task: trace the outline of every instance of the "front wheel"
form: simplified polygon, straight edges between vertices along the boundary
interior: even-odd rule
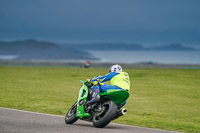
[[[78,118],[76,116],[77,103],[76,101],[74,105],[72,105],[72,106],[67,113],[65,117],[65,123],[68,124],[72,124],[78,120]]]
[[[114,117],[116,116],[117,110],[117,105],[112,101],[108,101],[104,103],[103,103],[101,112],[97,114],[96,113],[93,117],[93,125],[98,128],[102,128],[109,124]]]

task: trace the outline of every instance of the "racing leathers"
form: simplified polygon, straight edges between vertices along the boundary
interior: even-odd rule
[[[91,88],[92,93],[93,91],[92,98],[91,100],[86,103],[91,104],[92,104],[98,101],[100,97],[99,94],[100,91],[103,92],[107,91],[105,90],[114,89],[123,89],[127,91],[130,91],[130,82],[128,73],[124,72],[114,73],[116,72],[111,72],[107,74],[108,75],[98,77],[91,79],[91,82],[98,81],[102,82],[100,84],[100,88],[99,85],[96,85]],[[110,81],[110,85],[102,83],[103,82],[107,82],[105,81]],[[125,102],[124,105],[126,104]]]

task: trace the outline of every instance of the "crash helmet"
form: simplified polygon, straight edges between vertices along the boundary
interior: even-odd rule
[[[112,72],[119,73],[117,72],[122,72],[122,67],[120,65],[116,64],[117,65],[113,65],[109,67],[109,73]]]

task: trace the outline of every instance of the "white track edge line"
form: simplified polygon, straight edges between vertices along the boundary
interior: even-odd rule
[[[14,109],[2,107],[0,107],[0,109],[3,109],[13,111],[22,112],[36,114],[41,115],[52,116],[56,117],[60,117],[64,118],[64,116],[60,115],[47,114],[43,113],[29,111]],[[149,129],[153,130],[166,131],[174,133],[182,133],[180,132],[170,131],[166,130],[158,129],[151,128],[143,127],[136,126],[123,124],[114,123],[110,123],[116,125],[127,126],[139,128]]]
[[[41,115],[52,116],[59,117],[63,117],[65,116],[58,115],[48,114],[36,112],[28,111],[23,110],[13,109],[2,107],[0,107],[0,109],[2,109],[14,111],[22,112],[36,114]]]

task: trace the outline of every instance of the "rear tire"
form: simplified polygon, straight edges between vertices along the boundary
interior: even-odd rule
[[[98,116],[96,113],[93,117],[93,125],[98,128],[102,128],[109,124],[114,117],[116,116],[117,110],[117,105],[112,101],[108,101],[104,103],[103,103],[102,107],[103,110],[100,115],[99,113]]]
[[[72,105],[72,106],[67,113],[65,117],[65,123],[68,124],[72,124],[78,120],[78,118],[76,116],[77,103],[76,101],[74,105]]]

